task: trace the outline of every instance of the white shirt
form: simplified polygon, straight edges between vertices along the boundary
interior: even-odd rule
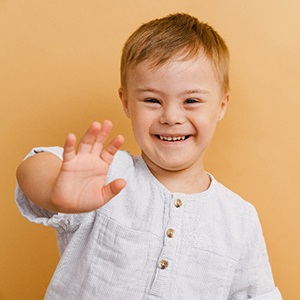
[[[74,214],[51,213],[30,202],[17,185],[16,196],[17,204],[23,215],[31,221],[56,228],[61,258],[47,291],[45,299],[84,300],[94,299],[113,300],[220,300],[231,299],[282,300],[279,290],[275,287],[260,224],[255,208],[219,183],[211,175],[211,185],[205,192],[194,194],[171,193],[153,176],[141,157],[133,157],[125,151],[118,151],[109,170],[107,182],[123,177],[127,182],[126,188],[103,207],[90,213]],[[48,151],[62,157],[62,149],[57,147],[51,148],[37,148],[31,151],[29,156],[42,151]]]

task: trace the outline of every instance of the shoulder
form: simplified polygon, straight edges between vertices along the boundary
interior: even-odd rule
[[[214,204],[215,202],[216,209],[227,219],[229,223],[233,223],[235,226],[239,225],[241,229],[243,228],[244,230],[259,226],[260,223],[257,211],[253,204],[225,186],[216,180],[214,179],[213,185],[214,183],[213,191],[215,199]]]
[[[112,179],[120,177],[126,177],[127,173],[134,169],[134,158],[128,151],[120,150],[115,154],[115,155],[113,160],[109,168],[108,177],[108,179]]]
[[[251,214],[256,213],[256,210],[254,206],[247,200],[246,200],[241,196],[219,182],[215,179],[214,180],[214,191],[216,195],[217,198],[225,204],[233,208],[240,209],[246,212]]]

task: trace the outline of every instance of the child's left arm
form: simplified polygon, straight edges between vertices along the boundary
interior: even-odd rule
[[[228,299],[241,299],[264,300],[281,300],[282,298],[280,292],[275,286],[269,261],[266,246],[261,227],[258,217],[257,217],[253,224],[249,236],[245,245],[237,268],[235,274]]]

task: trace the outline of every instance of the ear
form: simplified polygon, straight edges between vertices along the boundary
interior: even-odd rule
[[[122,103],[123,109],[127,117],[130,118],[130,115],[128,107],[128,102],[126,93],[122,87],[118,89],[118,91],[120,99]]]
[[[219,108],[220,108],[220,111],[218,120],[222,120],[225,114],[228,104],[230,98],[230,94],[229,92],[224,95],[222,100],[221,100]]]

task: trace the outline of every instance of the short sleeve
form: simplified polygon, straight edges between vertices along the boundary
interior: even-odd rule
[[[246,299],[259,300],[282,300],[281,294],[275,286],[270,265],[265,242],[263,235],[262,230],[256,211],[254,209],[252,216],[252,220],[244,220],[246,221],[250,221],[251,227],[245,243],[243,252],[236,270],[228,299],[233,300],[242,300]]]

